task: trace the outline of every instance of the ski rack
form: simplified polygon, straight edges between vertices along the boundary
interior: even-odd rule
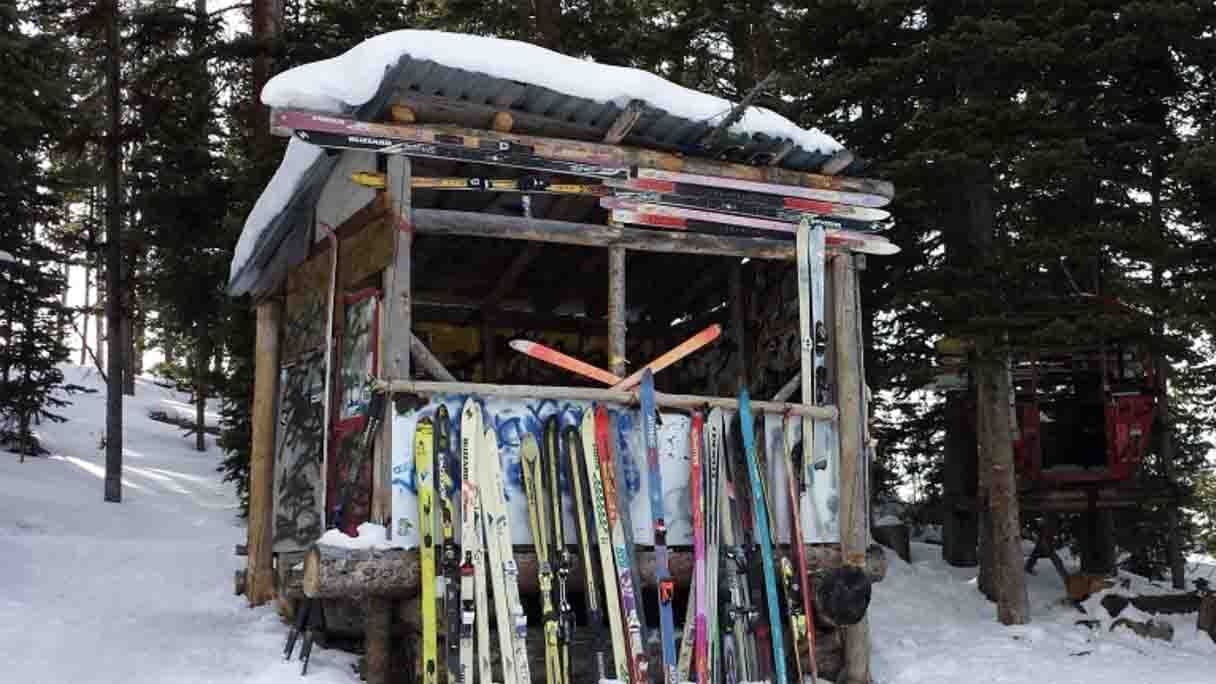
[[[453,395],[466,394],[512,398],[553,399],[579,400],[640,406],[640,390],[623,391],[582,387],[538,385],[502,385],[483,383],[461,382],[388,380],[376,383],[376,388],[396,394],[431,395]],[[795,403],[764,401],[750,401],[752,413],[758,412],[782,415],[789,414],[827,421],[837,421],[838,414],[836,406],[813,406]],[[738,410],[738,400],[733,398],[708,396],[671,394],[655,392],[655,403],[657,407],[688,409],[707,407]]]

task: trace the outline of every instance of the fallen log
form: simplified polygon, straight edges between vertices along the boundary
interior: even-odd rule
[[[328,545],[316,544],[305,555],[302,587],[304,594],[311,598],[362,598],[367,597],[406,598],[417,592],[419,587],[419,554],[417,549],[352,549]]]

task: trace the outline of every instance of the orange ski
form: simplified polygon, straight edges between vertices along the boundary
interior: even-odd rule
[[[610,372],[565,354],[538,342],[523,340],[512,340],[509,344],[515,350],[537,359],[609,385],[615,390],[629,390],[636,386],[646,370],[657,372],[675,363],[717,339],[721,333],[721,325],[713,324],[678,345],[641,368],[635,373],[624,379]]]

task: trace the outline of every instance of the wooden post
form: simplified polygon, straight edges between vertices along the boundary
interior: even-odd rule
[[[860,329],[860,310],[858,301],[856,264],[852,255],[837,255],[831,261],[829,291],[833,307],[834,364],[836,377],[840,471],[840,527],[841,547],[845,564],[864,569],[869,538],[869,523],[867,511],[868,494],[865,490],[865,471],[867,467],[864,446],[864,405]],[[850,684],[871,684],[868,619],[863,619],[856,624],[842,628],[845,642],[844,681]]]
[[[608,306],[609,370],[620,377],[627,375],[626,352],[627,306],[626,301],[626,248],[614,246],[608,249],[609,263],[609,297]]]
[[[367,599],[366,642],[366,684],[387,684],[390,667],[390,632],[392,613],[392,599],[372,596]]]
[[[743,267],[741,262],[736,261],[731,264],[729,280],[730,332],[736,347],[736,380],[742,387],[749,387],[749,367],[745,329],[744,294],[743,295],[742,273]]]
[[[252,412],[252,445],[250,461],[249,503],[247,537],[247,596],[251,606],[257,606],[273,598],[275,589],[272,556],[273,477],[280,357],[279,336],[283,307],[279,299],[265,299],[257,305],[254,400]]]

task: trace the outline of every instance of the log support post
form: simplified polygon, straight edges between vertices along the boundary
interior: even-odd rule
[[[411,164],[408,157],[395,155],[387,160],[388,177],[386,191],[391,209],[389,220],[395,224],[393,258],[385,277],[386,307],[382,357],[386,361],[380,373],[392,379],[411,380],[412,306],[412,244],[414,232],[410,190]],[[388,627],[391,621],[392,601],[377,597],[368,602],[368,628],[366,632],[367,671],[366,678],[368,682],[382,683],[387,681],[389,669]],[[391,465],[394,437],[392,431],[396,406],[389,400],[382,430],[379,460],[374,467],[373,517],[386,524],[389,538],[393,533],[391,515]]]
[[[857,266],[854,255],[842,254],[831,259],[827,287],[833,309],[834,366],[836,377],[840,470],[840,531],[842,552],[846,566],[864,568],[869,538],[869,525],[867,507],[865,431],[864,382]],[[851,684],[870,684],[870,639],[867,619],[863,618],[856,623],[842,628],[845,645],[843,680]]]
[[[611,372],[621,377],[627,375],[626,358],[626,329],[627,325],[626,290],[626,248],[614,246],[608,249],[609,263],[609,296],[608,307],[609,365]]]
[[[257,305],[254,401],[252,413],[252,441],[250,469],[247,553],[246,594],[251,606],[260,605],[273,598],[275,590],[272,553],[273,481],[275,438],[280,357],[279,336],[283,305],[279,299],[265,299]]]
[[[729,286],[730,334],[736,347],[736,378],[741,387],[750,387],[749,372],[749,358],[747,352],[743,280],[743,266],[741,261],[735,261],[731,265],[729,276]]]

